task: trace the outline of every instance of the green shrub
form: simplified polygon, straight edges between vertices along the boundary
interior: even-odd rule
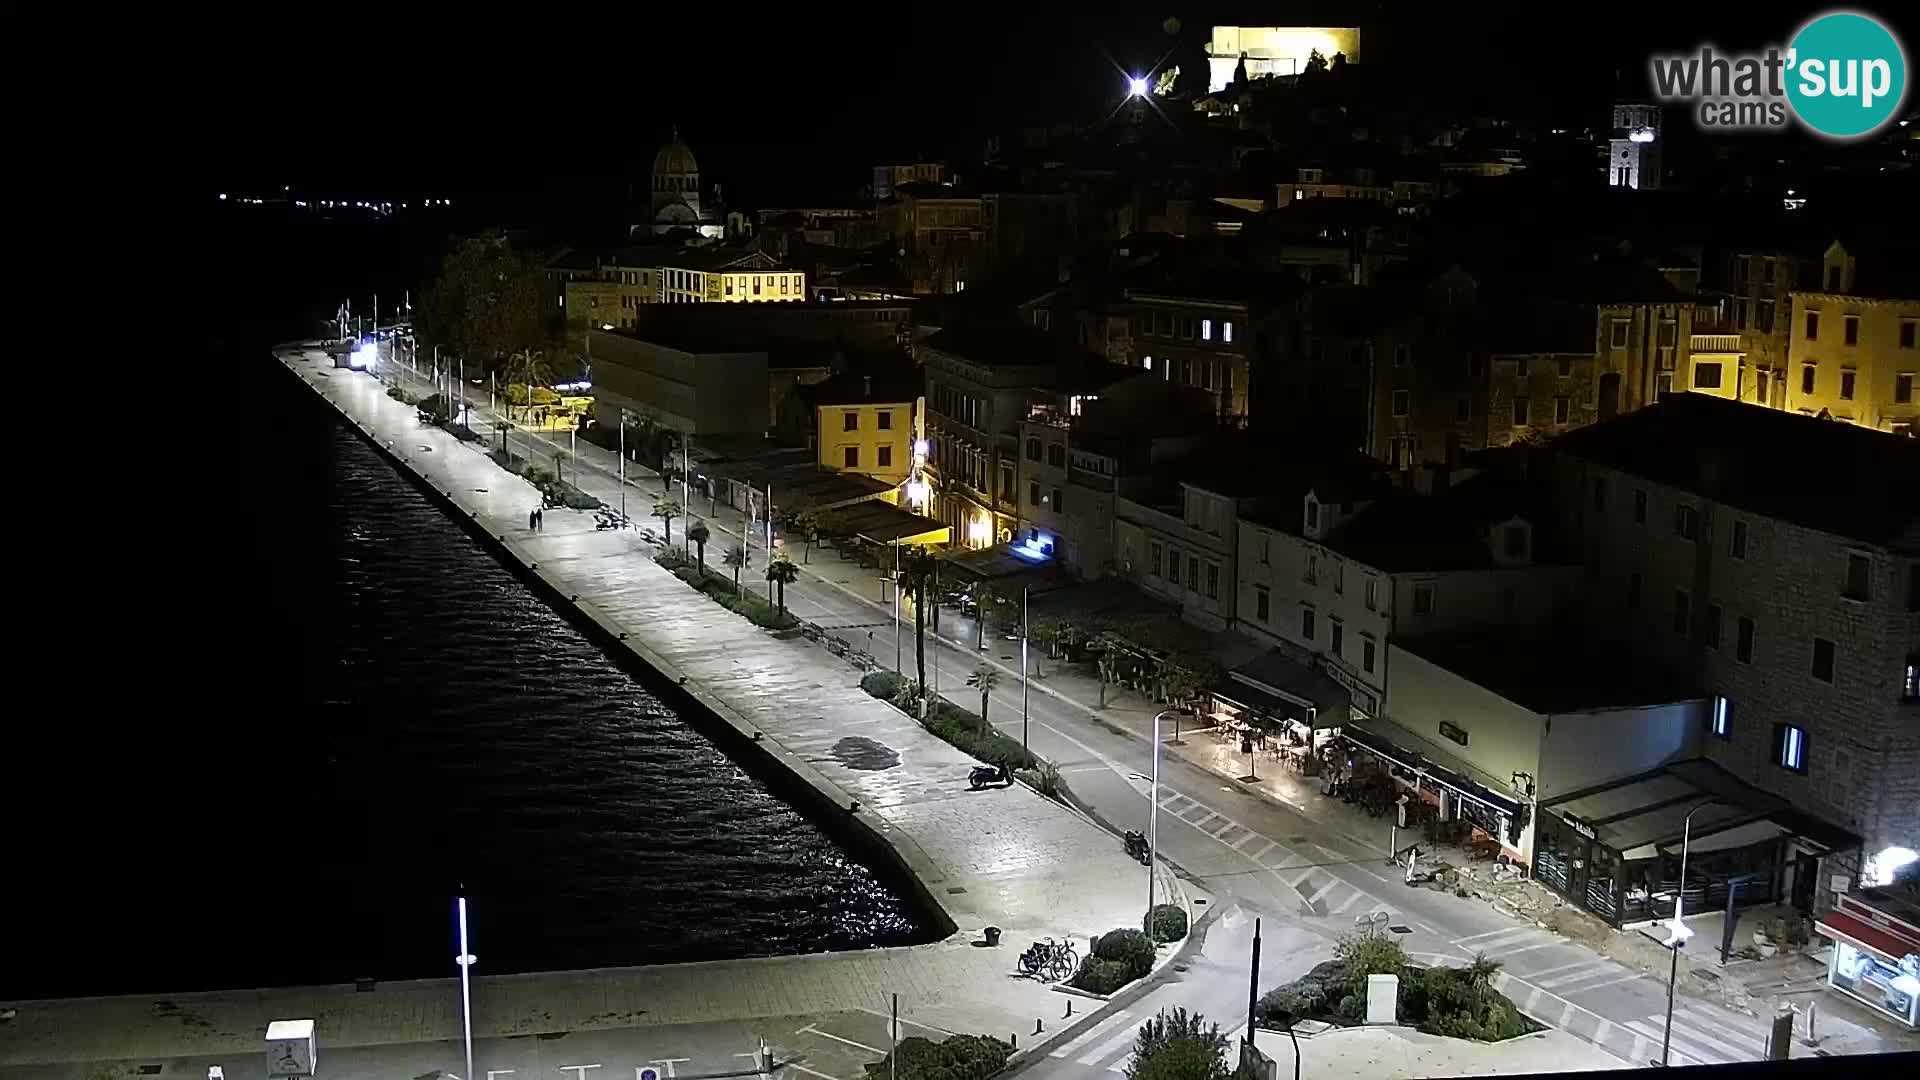
[[[1341,997],[1336,1008],[1339,1017],[1349,1020],[1359,1020],[1364,1018],[1364,1006],[1365,996],[1349,993]]]
[[[798,625],[799,619],[791,614],[778,611],[763,598],[745,593],[735,595],[730,579],[701,566],[696,559],[675,548],[661,548],[654,556],[656,563],[670,570],[678,578],[728,609],[767,629],[784,630]]]
[[[1224,1080],[1228,1074],[1225,1058],[1227,1042],[1217,1023],[1208,1023],[1202,1015],[1177,1008],[1163,1010],[1140,1026],[1136,1034],[1134,1055],[1127,1072],[1128,1080]]]
[[[937,1043],[916,1035],[900,1040],[892,1053],[878,1061],[864,1066],[867,1076],[873,1080],[982,1080],[1004,1068],[1012,1052],[1011,1044],[985,1036],[955,1035]]]
[[[1348,972],[1349,988],[1352,993],[1364,996],[1367,984],[1367,976],[1373,974],[1400,974],[1407,964],[1406,953],[1396,939],[1371,933],[1356,933],[1342,936],[1335,944],[1335,957]]]
[[[1068,794],[1067,786],[1057,767],[1045,761],[1038,761],[1034,768],[1017,770],[1016,774],[1018,778],[1032,787],[1045,797],[1066,801]]]
[[[1076,988],[1107,997],[1135,979],[1127,962],[1089,957],[1082,960],[1080,967],[1069,983]]]
[[[982,762],[1006,768],[1010,771],[1035,768],[1040,760],[1015,740],[983,726],[977,715],[942,699],[937,699],[929,705],[925,726],[936,736]]]
[[[1181,907],[1170,904],[1155,905],[1150,914],[1149,927],[1155,942],[1168,942],[1182,940],[1187,934],[1189,929],[1187,912]]]
[[[875,671],[867,674],[860,681],[861,688],[871,696],[883,700],[892,701],[908,681],[900,674],[888,671]]]
[[[1093,955],[1101,959],[1119,961],[1128,964],[1133,978],[1143,977],[1151,971],[1156,955],[1156,948],[1144,931],[1128,928],[1111,930],[1102,936],[1094,944]]]
[[[654,562],[672,571],[676,571],[684,567],[690,567],[695,565],[695,559],[676,548],[667,547],[660,550],[654,555]]]

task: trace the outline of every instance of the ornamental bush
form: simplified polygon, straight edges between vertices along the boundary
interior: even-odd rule
[[[1151,971],[1156,955],[1155,946],[1143,930],[1124,928],[1110,931],[1099,938],[1094,946],[1093,955],[1101,959],[1119,961],[1127,964],[1134,978],[1143,977]]]
[[[1011,1044],[986,1036],[955,1035],[937,1043],[916,1035],[900,1040],[892,1054],[864,1067],[869,1080],[982,1080],[1004,1068],[1012,1052]]]
[[[1183,939],[1189,930],[1187,913],[1182,907],[1170,904],[1154,905],[1150,915],[1149,926],[1155,942],[1169,942]]]

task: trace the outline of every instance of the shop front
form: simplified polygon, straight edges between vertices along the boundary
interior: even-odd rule
[[[1312,775],[1325,749],[1337,739],[1349,711],[1346,689],[1321,673],[1272,652],[1235,669],[1208,691],[1207,717],[1217,738],[1238,742],[1242,753],[1266,753],[1285,766]]]
[[[1396,791],[1409,796],[1435,824],[1434,832],[1488,857],[1501,854],[1525,867],[1524,846],[1531,815],[1530,804],[1470,778],[1463,769],[1401,744],[1380,731],[1350,722],[1341,733],[1347,754],[1343,766],[1350,775],[1383,774]]]
[[[1580,907],[1619,928],[1672,916],[1678,898],[1687,912],[1723,911],[1771,903],[1782,897],[1782,884],[1791,863],[1789,852],[1805,833],[1828,847],[1848,844],[1848,839],[1793,812],[1782,799],[1747,786],[1706,760],[1692,759],[1542,802],[1533,851],[1534,877]],[[1681,859],[1685,860],[1685,892],[1680,894]]]
[[[1895,888],[1875,888],[1839,894],[1835,907],[1814,924],[1816,932],[1834,942],[1829,971],[1829,986],[1913,1030],[1920,1030],[1920,901],[1915,900],[1916,891],[1910,884],[1901,896]]]

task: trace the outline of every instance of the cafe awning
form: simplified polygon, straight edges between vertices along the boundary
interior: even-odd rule
[[[1218,683],[1211,690],[1211,697],[1255,714],[1255,718],[1289,719],[1305,724],[1312,724],[1312,711],[1305,704],[1273,694],[1252,684],[1229,678]]]
[[[1710,761],[1696,758],[1673,762],[1659,768],[1562,795],[1541,803],[1541,809],[1566,821],[1629,861],[1654,858],[1664,852],[1677,854],[1684,838],[1691,853],[1739,849],[1789,835],[1807,836],[1807,829],[1784,799],[1740,781]],[[1847,841],[1824,827],[1819,834],[1844,846]]]

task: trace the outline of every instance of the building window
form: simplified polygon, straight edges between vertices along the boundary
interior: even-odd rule
[[[1462,394],[1456,401],[1456,422],[1463,423],[1469,422],[1471,418],[1471,398]]]
[[[1434,614],[1436,586],[1431,583],[1416,583],[1413,588],[1413,613],[1417,616],[1425,616]]]
[[[1565,424],[1569,422],[1570,416],[1570,398],[1563,396],[1554,398],[1554,423],[1559,424]]]
[[[1850,370],[1842,370],[1840,377],[1840,386],[1839,395],[1842,400],[1853,400],[1855,391],[1856,373]]]
[[[1722,386],[1722,365],[1717,362],[1698,362],[1694,369],[1693,386],[1697,388],[1716,389]]]
[[[877,468],[886,469],[891,467],[892,449],[891,445],[883,445],[877,448]]]
[[[1628,345],[1629,321],[1624,319],[1615,319],[1611,322],[1610,331],[1610,347],[1614,349],[1623,349]]]
[[[1263,624],[1269,622],[1270,614],[1270,592],[1265,586],[1257,586],[1255,591],[1256,607],[1256,619]]]
[[[1333,591],[1335,595],[1342,595],[1344,590],[1344,562],[1336,560],[1334,564]]]
[[[1448,721],[1440,721],[1438,727],[1440,734],[1444,737],[1464,747],[1468,745],[1469,736],[1466,730]]]
[[[1038,506],[1041,500],[1041,490],[1037,480],[1029,480],[1029,505]]]
[[[1690,628],[1690,596],[1686,590],[1676,590],[1674,596],[1673,620],[1672,624],[1674,633],[1683,637],[1688,635]]]
[[[848,432],[853,432],[859,430],[859,415],[857,411],[853,410],[846,410],[843,414],[843,431]]]
[[[1374,671],[1376,654],[1376,641],[1370,637],[1363,637],[1362,662],[1363,671],[1370,674]]]
[[[1756,628],[1753,619],[1744,616],[1737,618],[1736,639],[1736,659],[1740,662],[1749,664],[1753,661]]]
[[[855,446],[843,447],[843,460],[845,468],[854,469],[859,467],[859,447]]]
[[[1209,563],[1206,569],[1206,594],[1209,599],[1218,599],[1219,589],[1220,568],[1217,564]]]
[[[1041,443],[1039,439],[1030,437],[1026,440],[1025,449],[1027,459],[1036,462],[1041,461]]]
[[[1190,557],[1187,561],[1187,586],[1189,590],[1195,592],[1199,592],[1199,578],[1200,560],[1196,557]]]
[[[1530,357],[1522,356],[1515,359],[1517,377],[1525,378],[1529,375],[1530,365]]]
[[[1807,771],[1807,737],[1803,728],[1789,724],[1775,724],[1775,762],[1782,768],[1804,775]]]
[[[1512,403],[1512,425],[1517,427],[1526,425],[1529,421],[1529,399],[1524,396],[1516,396]]]
[[[1855,315],[1845,315],[1843,319],[1843,344],[1849,346],[1858,345],[1859,317]]]
[[[1150,572],[1152,576],[1157,577],[1161,576],[1162,570],[1163,548],[1161,544],[1153,541],[1150,545]]]
[[[1168,573],[1167,577],[1168,581],[1177,587],[1180,582],[1182,562],[1181,553],[1176,549],[1169,549],[1167,556]]]
[[[1258,563],[1265,565],[1270,563],[1270,536],[1262,532],[1259,538],[1257,553],[1257,559]]]
[[[1667,372],[1663,372],[1655,376],[1654,397],[1656,401],[1662,400],[1673,392],[1673,375]]]
[[[1643,579],[1639,571],[1629,574],[1626,601],[1629,610],[1637,610],[1640,605]]]
[[[1808,364],[1803,367],[1801,383],[1801,393],[1809,395],[1813,394],[1815,390],[1817,368],[1815,364]]]
[[[1061,488],[1055,487],[1051,489],[1051,507],[1056,512],[1063,512],[1063,493]]]
[[[1558,357],[1556,361],[1557,374],[1559,378],[1569,378],[1572,374],[1573,363],[1571,357]]]
[[[1368,577],[1365,582],[1363,591],[1365,608],[1369,611],[1377,611],[1377,578]]]
[[[1870,576],[1871,564],[1868,556],[1855,553],[1847,553],[1842,594],[1847,599],[1864,602],[1871,599]]]
[[[1835,643],[1827,639],[1815,637],[1813,641],[1811,671],[1812,677],[1830,684],[1834,681]]]
[[[882,410],[877,413],[877,426],[878,430],[886,431],[892,429],[892,425],[891,420],[892,414],[890,410]]]
[[[1303,608],[1301,614],[1301,635],[1303,640],[1310,641],[1314,640],[1315,634],[1315,611],[1311,608]]]
[[[1310,498],[1305,505],[1305,525],[1308,530],[1317,529],[1319,524],[1319,504]]]
[[[1607,499],[1607,485],[1604,478],[1594,478],[1592,485],[1592,497],[1593,509],[1597,512],[1605,512]]]
[[[1410,361],[1410,345],[1403,343],[1394,345],[1393,360],[1393,367],[1406,367]]]
[[[1054,443],[1048,445],[1047,450],[1048,465],[1055,468],[1064,468],[1066,463],[1066,450],[1063,444]]]
[[[1816,311],[1810,311],[1805,313],[1805,340],[1814,341],[1818,340],[1819,323],[1820,313]]]
[[[1317,584],[1317,554],[1308,553],[1305,560],[1303,574],[1303,581],[1308,584]]]
[[[1697,538],[1698,524],[1697,513],[1694,508],[1682,505],[1676,507],[1674,531],[1677,536],[1689,541],[1693,541]]]
[[[1910,654],[1905,660],[1902,697],[1904,701],[1915,701],[1920,700],[1920,656]]]
[[[1914,373],[1900,373],[1895,376],[1893,397],[1894,403],[1903,405],[1913,403],[1914,397],[1913,391],[1915,379]]]
[[[1408,416],[1410,411],[1410,391],[1401,389],[1392,390],[1391,401],[1391,415],[1396,418]]]
[[[1233,323],[1230,321],[1222,321],[1222,341],[1230,344],[1233,340]]]
[[[1344,626],[1338,619],[1330,619],[1330,652],[1337,657],[1343,652],[1344,632]]]
[[[1729,554],[1732,558],[1745,559],[1747,554],[1748,538],[1748,529],[1746,521],[1736,520],[1731,524],[1730,535]]]
[[[1635,489],[1633,519],[1636,524],[1644,524],[1647,518],[1648,496],[1645,489]]]
[[[1730,707],[1728,699],[1723,695],[1715,695],[1711,700],[1710,733],[1723,739],[1730,739]]]
[[[1200,336],[1202,340],[1211,341],[1213,334],[1213,324],[1211,318],[1202,318],[1200,322],[1201,331]]]
[[[1708,604],[1706,611],[1705,643],[1708,648],[1717,650],[1721,646],[1723,611],[1722,607],[1717,604]]]

